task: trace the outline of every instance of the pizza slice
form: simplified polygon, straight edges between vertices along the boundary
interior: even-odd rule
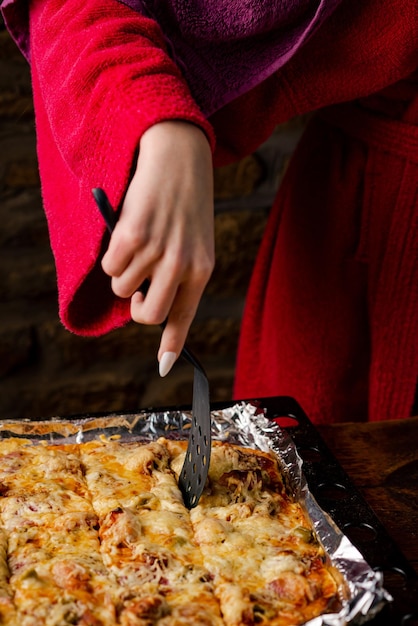
[[[38,493],[42,501],[42,493],[49,493],[52,497],[54,492],[58,489],[63,500],[74,499],[74,502],[68,505],[72,508],[79,506],[84,510],[86,505],[82,501],[89,502],[89,496],[78,453],[78,448],[74,445],[47,445],[43,443],[36,445],[29,441],[16,438],[0,440],[0,496],[5,496]],[[66,491],[67,497],[63,496]],[[51,502],[51,507],[55,506]]]
[[[188,511],[184,505],[175,477],[169,466],[170,455],[163,439],[149,444],[125,444],[113,441],[92,442],[81,446],[81,456],[94,509],[99,517],[101,548],[104,563],[115,577],[119,585],[135,594],[137,605],[152,614],[150,623],[177,626],[190,623],[205,626],[222,624],[218,602],[213,593],[211,578],[203,565],[201,552],[194,543],[193,532]]]
[[[0,528],[0,624],[7,626],[13,626],[17,625],[16,616],[16,612],[13,600],[13,593],[10,587],[9,580],[10,574],[7,556],[7,536],[4,529]]]
[[[101,558],[97,520],[92,508],[77,452],[73,446],[64,447],[41,445],[32,445],[18,439],[0,441],[0,516],[5,539],[9,579],[8,584],[19,626],[31,626],[44,624],[61,625],[78,623],[102,626],[116,624],[114,603],[111,596],[112,584]]]
[[[110,578],[101,558],[97,527],[97,520],[93,513],[68,513],[58,517],[53,514],[42,514],[23,523],[13,530],[8,529],[8,558],[10,570],[10,585],[14,595],[14,601],[22,626],[31,626],[35,624],[89,624],[96,626],[116,625],[116,610],[114,600],[116,586]]]
[[[214,580],[215,592],[219,600],[224,621],[227,626],[237,626],[241,624],[270,624],[274,626],[296,626],[328,610],[335,609],[338,602],[338,586],[324,552],[316,537],[308,517],[302,506],[287,493],[276,458],[267,453],[214,442],[208,483],[197,507],[190,512],[195,538],[203,554],[204,563]],[[182,465],[182,444],[176,443],[172,447],[174,457],[173,466],[178,470]]]

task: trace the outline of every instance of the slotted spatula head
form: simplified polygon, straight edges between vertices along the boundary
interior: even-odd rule
[[[209,384],[208,379],[202,366],[188,347],[184,346],[181,354],[194,368],[193,396],[192,407],[192,420],[185,460],[179,478],[179,485],[186,507],[190,509],[195,507],[198,503],[206,482],[209,468],[211,452],[211,422]],[[112,232],[117,222],[118,217],[112,208],[105,192],[101,188],[96,188],[92,191],[98,207],[107,225],[109,231]],[[146,294],[149,284],[149,280],[138,288]],[[162,327],[166,326],[164,321]]]
[[[185,346],[183,356],[194,365],[193,399],[192,410],[192,420],[185,460],[179,476],[179,486],[182,492],[185,505],[190,509],[195,507],[198,503],[206,482],[209,468],[211,453],[211,421],[209,387],[208,379],[203,369]]]

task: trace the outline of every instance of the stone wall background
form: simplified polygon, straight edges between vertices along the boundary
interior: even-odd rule
[[[0,21],[0,381],[0,419],[61,416],[109,411],[129,411],[141,408],[191,403],[193,371],[187,363],[179,361],[164,380],[158,376],[156,356],[160,334],[159,328],[131,324],[100,338],[88,339],[75,336],[64,329],[58,319],[55,271],[42,204],[37,166],[34,123],[29,67]],[[231,399],[237,343],[246,290],[273,196],[303,127],[303,120],[296,120],[278,130],[258,152],[233,166],[217,170],[215,174],[217,264],[189,336],[189,345],[205,366],[211,382],[211,397],[214,402]]]

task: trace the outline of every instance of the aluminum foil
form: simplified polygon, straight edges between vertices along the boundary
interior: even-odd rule
[[[316,532],[332,564],[341,575],[340,593],[341,597],[341,608],[338,613],[324,614],[306,622],[305,626],[341,626],[365,624],[373,618],[387,602],[393,599],[383,587],[383,575],[370,567],[360,553],[326,513],[319,506],[309,489],[303,473],[303,463],[291,438],[286,431],[267,418],[262,408],[252,404],[240,402],[233,406],[212,412],[212,433],[213,439],[267,451],[273,451],[277,456],[282,467],[288,488],[307,510]],[[0,423],[0,437],[17,436],[28,438],[35,443],[46,440],[52,443],[79,443],[100,437],[116,437],[129,441],[152,441],[161,436],[171,439],[187,439],[191,423],[191,414],[186,411],[153,411],[141,413],[118,414],[70,419],[54,419],[46,421],[21,420],[17,422],[7,421]]]

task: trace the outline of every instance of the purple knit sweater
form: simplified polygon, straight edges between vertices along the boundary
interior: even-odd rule
[[[266,79],[288,61],[343,0],[119,0],[136,11],[157,21],[165,36],[171,54],[183,71],[195,99],[207,116]],[[28,35],[27,0],[3,0],[2,11],[7,27],[25,55],[29,58]]]

